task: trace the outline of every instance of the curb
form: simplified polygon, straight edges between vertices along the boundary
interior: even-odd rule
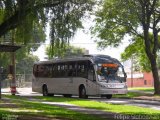
[[[124,99],[137,100],[143,100],[147,101],[143,103],[149,103],[150,105],[150,102],[155,102],[153,101],[157,102],[160,102],[160,99],[157,99],[153,98],[155,99],[145,98],[140,98],[132,97],[134,98],[124,97],[115,97],[119,99]],[[160,103],[152,103],[155,105],[160,105]],[[141,103],[142,103],[142,102],[141,101]]]

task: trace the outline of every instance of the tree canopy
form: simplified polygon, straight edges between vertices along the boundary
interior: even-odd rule
[[[125,61],[129,59],[132,59],[132,62],[134,62],[133,67],[135,71],[142,71],[149,72],[153,69],[151,69],[151,65],[149,60],[146,54],[145,50],[145,46],[143,42],[143,39],[139,37],[135,37],[134,40],[134,42],[133,42],[126,47],[123,53],[121,53],[121,57],[123,61]],[[157,61],[158,69],[160,69],[160,55],[158,50],[157,57]],[[153,38],[153,36],[151,33],[150,36],[151,37]],[[160,36],[159,37],[160,39]]]
[[[25,74],[32,74],[33,70],[33,66],[34,62],[40,61],[39,60],[37,56],[29,55],[27,55],[27,56],[19,61],[16,65],[16,70],[17,74],[24,74],[24,70],[25,72]]]
[[[46,53],[49,59],[52,59],[57,57],[60,58],[72,56],[77,56],[84,55],[86,51],[85,49],[81,48],[68,45],[64,45],[66,46],[63,48],[59,48],[55,46],[53,49],[52,45],[51,44],[51,46],[47,46],[46,49]]]
[[[92,32],[101,39],[96,41],[99,45],[99,46],[103,48],[110,45],[115,46],[115,47],[119,45],[126,35],[129,35],[133,37],[131,38],[140,37],[142,41],[143,40],[141,43],[141,47],[144,47],[145,52],[151,66],[152,74],[153,74],[154,82],[155,94],[160,94],[160,83],[158,74],[157,61],[156,62],[157,57],[157,53],[160,47],[160,42],[158,39],[158,33],[160,32],[160,28],[159,24],[160,20],[160,2],[157,0],[102,0],[103,5],[100,7],[96,13],[96,24]],[[131,43],[135,43],[135,39],[131,39]],[[150,36],[150,31],[152,31],[152,33],[153,37]]]
[[[84,15],[87,10],[91,10],[93,4],[92,0],[41,0],[1,0],[0,3],[0,37],[6,34],[8,31],[17,29],[16,32],[21,39],[24,38],[23,41],[24,43],[29,40],[28,36],[36,37],[36,36],[32,35],[38,31],[40,31],[44,32],[46,27],[46,23],[50,22],[51,30],[50,34],[52,43],[53,45],[55,41],[57,41],[63,46],[64,41],[65,42],[69,42],[69,38],[73,35],[77,28],[82,27],[81,23],[81,19]]]
[[[149,60],[145,52],[145,48],[143,47],[145,47],[142,39],[138,37],[134,39],[136,40],[135,41],[126,47],[124,51],[121,55],[122,60],[125,61],[129,59],[131,59],[134,63],[133,65],[134,71],[143,71],[150,72],[151,70],[151,66],[149,62]]]

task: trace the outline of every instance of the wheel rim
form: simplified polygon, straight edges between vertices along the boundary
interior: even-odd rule
[[[43,95],[46,96],[48,95],[48,92],[46,86],[43,88]]]
[[[84,98],[86,97],[86,93],[85,88],[82,88],[81,93],[81,97]]]

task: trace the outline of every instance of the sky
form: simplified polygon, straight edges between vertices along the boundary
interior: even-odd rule
[[[89,50],[89,54],[101,54],[108,55],[112,57],[117,58],[119,60],[120,60],[120,56],[122,52],[123,52],[125,48],[128,44],[128,42],[125,42],[120,45],[118,46],[120,47],[114,48],[109,47],[103,50],[99,50],[97,47],[97,43],[94,42],[95,38],[93,39],[90,33],[90,27],[94,25],[95,23],[93,22],[94,16],[91,16],[93,17],[83,20],[83,27],[85,28],[81,29],[78,29],[75,35],[70,41],[70,45],[77,46],[77,47],[86,48],[84,49]],[[49,24],[46,31],[46,33],[47,35],[45,44],[41,45],[36,52],[33,53],[33,54],[38,56],[41,61],[44,60],[46,60],[47,56],[45,54],[45,49],[46,47],[49,43]],[[127,41],[127,39],[128,38],[125,38],[126,40],[123,41]]]
[[[97,47],[97,43],[94,42],[94,38],[93,40],[91,36],[89,33],[83,32],[83,30],[78,30],[75,35],[70,42],[71,45],[79,47],[84,48],[87,50],[89,50],[89,54],[101,54],[108,55],[112,57],[117,58],[119,61],[120,59],[120,55],[124,50],[127,45],[127,43],[124,43],[119,46],[120,47],[114,48],[109,47],[103,50],[99,50]],[[45,44],[41,45],[36,52],[33,53],[33,54],[38,56],[40,60],[46,60],[44,59],[48,56],[45,55],[45,48],[49,43],[49,37],[47,37],[47,42],[46,40]]]
[[[85,33],[81,30],[79,30],[75,36],[72,42],[70,43],[75,46],[84,48],[88,50],[89,50],[89,54],[101,54],[108,55],[112,57],[116,58],[120,60],[120,55],[124,50],[127,45],[127,43],[124,43],[120,45],[120,46],[116,48],[109,47],[105,48],[107,49],[101,50],[98,48],[97,47],[97,43],[94,42],[95,38],[93,39],[91,35],[89,33]]]
[[[120,57],[122,52],[123,52],[126,46],[128,46],[129,43],[128,42],[129,37],[125,37],[124,41],[123,43],[118,46],[120,47],[115,48],[109,47],[103,50],[99,50],[97,47],[97,43],[94,42],[95,38],[94,40],[89,32],[85,32],[89,29],[87,27],[87,29],[84,33],[84,30],[80,29],[76,32],[75,36],[70,40],[70,45],[77,46],[77,47],[86,48],[84,49],[89,50],[89,54],[101,54],[108,55],[119,60],[120,61],[121,61],[121,57]],[[44,61],[47,60],[47,55],[45,53],[45,49],[48,44],[49,46],[49,36],[47,36],[46,39],[46,40],[45,44],[43,44],[39,47],[37,51],[33,53],[33,55],[37,55],[39,57],[40,61]],[[127,62],[121,64],[124,64],[125,70],[126,72],[130,72],[130,69],[131,65],[130,61],[125,61]],[[47,31],[47,34],[49,33],[49,28]]]

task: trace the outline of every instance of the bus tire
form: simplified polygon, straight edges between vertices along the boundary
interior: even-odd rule
[[[106,95],[107,100],[108,99],[111,99],[112,97],[111,93],[110,95]]]
[[[73,96],[70,94],[63,94],[63,96],[69,98]]]
[[[44,96],[48,96],[49,94],[48,95],[48,90],[46,85],[43,85],[42,91],[43,95]]]
[[[86,95],[86,90],[84,86],[82,87],[80,87],[79,92],[79,98],[84,98],[85,99],[89,97]]]

